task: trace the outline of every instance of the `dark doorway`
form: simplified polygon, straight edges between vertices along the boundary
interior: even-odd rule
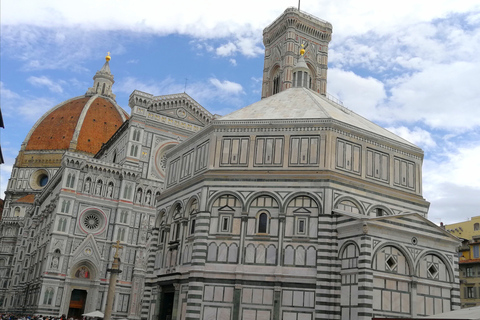
[[[174,290],[172,286],[171,289],[167,287],[166,289],[162,289],[160,304],[160,309],[159,320],[171,320],[172,318],[173,309],[174,297]]]
[[[67,318],[81,319],[84,312],[85,304],[87,295],[87,291],[85,290],[81,290],[75,289],[72,291]]]

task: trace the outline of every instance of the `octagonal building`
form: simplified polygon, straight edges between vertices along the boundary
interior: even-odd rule
[[[304,49],[317,46],[304,33],[314,34],[329,24],[321,21],[315,25],[313,17],[289,8],[274,24],[288,34],[276,34],[278,59],[267,58],[270,48],[266,45],[266,65],[278,71],[280,80],[270,81],[271,72],[264,72],[264,99],[213,121],[209,126],[167,152],[165,189],[157,206],[158,247],[155,254],[155,265],[150,281],[158,291],[156,304],[159,319],[284,319],[288,320],[339,319],[370,319],[374,317],[416,317],[449,311],[459,307],[458,266],[455,250],[457,240],[427,219],[429,203],[422,197],[422,170],[423,152],[420,148],[327,98],[323,90],[315,90],[313,69],[326,73],[325,67],[313,65],[315,51]],[[323,82],[318,80],[318,88],[323,88]],[[311,29],[302,26],[314,23]],[[271,34],[268,27],[263,35]],[[322,62],[327,58],[321,51]]]

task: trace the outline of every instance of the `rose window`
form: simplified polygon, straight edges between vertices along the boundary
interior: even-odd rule
[[[94,211],[89,211],[91,212],[86,212],[81,219],[81,223],[84,230],[84,231],[89,232],[93,232],[97,231],[101,228],[104,223],[104,219],[102,215],[98,212]]]

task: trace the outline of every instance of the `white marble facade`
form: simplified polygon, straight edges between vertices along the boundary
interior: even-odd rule
[[[66,152],[58,168],[52,169],[50,182],[38,193],[34,204],[19,204],[20,224],[2,224],[0,231],[5,248],[0,249],[0,274],[5,275],[0,292],[0,311],[38,313],[56,315],[67,312],[84,298],[85,312],[104,309],[108,281],[107,269],[113,256],[112,244],[119,239],[124,247],[120,254],[122,263],[114,306],[114,317],[133,319],[248,319],[257,320],[370,319],[374,317],[418,317],[459,308],[457,239],[427,220],[429,203],[422,197],[422,172],[423,150],[326,98],[327,54],[332,28],[328,22],[290,8],[264,31],[264,42],[266,49],[262,100],[223,117],[215,118],[187,94],[156,96],[135,90],[130,97],[131,116],[93,158],[74,152]],[[300,74],[312,83],[295,81]],[[14,172],[20,184],[23,172]]]

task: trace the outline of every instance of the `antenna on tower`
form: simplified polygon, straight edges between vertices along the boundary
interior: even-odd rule
[[[186,93],[186,90],[188,78],[185,78],[185,82],[184,93]]]

